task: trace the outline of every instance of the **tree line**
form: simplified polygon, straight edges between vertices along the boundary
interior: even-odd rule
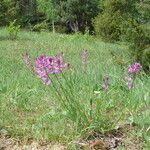
[[[56,32],[72,33],[77,32],[93,34],[99,37],[104,40],[112,42],[117,41],[126,41],[131,43],[131,49],[133,50],[136,61],[140,61],[148,67],[149,69],[150,55],[149,45],[150,41],[150,0],[0,0],[0,26],[4,26],[8,25],[10,21],[16,20],[17,24],[24,28],[31,28],[36,31],[44,28],[51,31]]]
[[[116,34],[118,36],[124,32],[122,28],[128,28],[133,20],[142,24],[149,22],[150,18],[150,0],[0,0],[0,26],[7,25],[11,21],[16,19],[19,24],[23,27],[31,26],[45,21],[48,23],[50,29],[54,30],[56,26],[64,27],[68,32],[80,32],[84,33],[87,28],[88,28],[90,32],[94,31],[101,32],[101,36],[107,36],[108,32],[111,34],[110,28],[114,33],[113,28],[117,28],[113,36],[112,34],[112,40]],[[108,26],[108,31],[104,32],[101,31],[105,31]],[[126,27],[123,27],[123,23],[124,25]]]
[[[9,23],[7,22],[17,19],[18,23],[24,27],[26,27],[29,25],[34,25],[41,22],[46,21],[49,25],[50,29],[55,29],[55,24],[58,28],[58,26],[62,27],[63,26],[66,30],[66,32],[76,32],[81,31],[79,32],[84,32],[85,28],[89,26],[89,30],[93,30],[92,23],[92,19],[98,14],[100,10],[99,3],[100,0],[1,0],[0,5],[0,14],[1,12],[0,18],[1,22],[0,23],[1,26]]]

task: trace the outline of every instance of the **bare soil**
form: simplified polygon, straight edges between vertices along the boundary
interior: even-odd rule
[[[135,127],[132,125],[125,125],[123,126],[118,128],[118,129],[110,131],[104,134],[96,132],[89,133],[89,134],[85,136],[85,138],[78,140],[80,141],[75,141],[74,144],[75,145],[77,149],[94,150],[117,150],[121,149],[128,150],[146,150],[145,144],[143,140],[139,138],[132,134],[133,131],[136,131],[136,127]],[[4,129],[3,131],[0,135],[0,150],[65,150],[70,149],[66,146],[61,144],[53,144],[49,142],[45,141],[32,141],[24,143],[19,140],[14,139],[6,135],[6,131]]]

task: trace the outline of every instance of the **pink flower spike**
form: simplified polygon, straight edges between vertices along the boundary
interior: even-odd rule
[[[84,72],[86,72],[87,67],[88,63],[88,59],[89,55],[88,50],[84,49],[86,50],[83,50],[81,55],[82,61],[82,67]]]
[[[30,59],[30,57],[28,53],[24,53],[23,55],[22,53],[23,59],[23,60],[25,64],[30,70],[32,73],[35,73],[35,71]]]
[[[82,54],[81,58],[82,56],[82,63],[85,65],[87,65],[88,61],[88,50],[83,50]]]
[[[143,67],[139,64],[141,63],[135,63],[131,65],[130,65],[128,69],[128,73],[131,74],[136,73],[142,70]]]
[[[37,72],[39,75],[39,77],[43,77],[47,75],[45,71],[39,71],[41,70],[37,71]]]
[[[30,65],[31,61],[30,63],[30,58],[28,53],[25,53],[21,56],[23,56],[24,63],[27,65]]]
[[[128,82],[133,81],[133,78],[129,77],[125,77],[125,80],[130,81]]]

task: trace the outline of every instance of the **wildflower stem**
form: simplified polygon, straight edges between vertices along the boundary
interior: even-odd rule
[[[72,86],[68,83],[66,78],[64,74],[63,73],[62,71],[61,73],[62,75],[66,82],[66,83],[68,86],[72,95],[73,97],[74,95],[72,90]]]
[[[78,107],[75,102],[72,98],[71,96],[70,98],[68,91],[64,88],[62,84],[59,80],[56,74],[54,74],[56,79],[57,79],[58,82],[63,92],[65,92],[65,97],[66,99],[69,103],[70,104],[66,107],[68,108],[68,106],[72,106],[71,107],[69,110],[72,115],[72,112],[75,112],[76,118],[77,116],[76,108],[78,108]],[[72,102],[72,100],[73,100],[73,101]],[[75,103],[72,103],[73,102]],[[75,105],[75,106],[74,107],[74,105]],[[72,109],[73,109],[73,110],[72,111]],[[73,117],[73,119],[74,119],[74,118]]]
[[[82,109],[81,105],[74,100],[74,98],[73,94],[70,93],[70,95],[68,92],[63,86],[61,82],[59,80],[56,74],[55,75],[55,76],[57,80],[61,87],[62,91],[64,91],[66,93],[65,96],[69,103],[71,107],[71,112],[69,113],[74,112],[75,112],[76,117],[75,120],[77,118],[79,114],[83,117],[81,117],[82,119],[82,120],[86,118],[86,122],[88,122],[88,118],[84,111]],[[71,90],[71,87],[70,88]]]
[[[67,107],[65,103],[64,102],[63,98],[57,89],[54,84],[51,85],[53,85],[53,87],[55,90],[57,94],[58,98],[62,104],[63,106],[64,104],[66,108]],[[52,83],[53,83],[53,81],[52,81],[47,73],[46,71],[46,74],[49,79],[49,81],[50,79]]]

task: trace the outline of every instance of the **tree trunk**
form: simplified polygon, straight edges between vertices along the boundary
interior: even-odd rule
[[[55,23],[53,19],[52,22],[53,33],[55,33]]]
[[[78,21],[72,22],[70,20],[69,25],[72,31],[76,33],[77,31],[78,33],[79,29]]]

